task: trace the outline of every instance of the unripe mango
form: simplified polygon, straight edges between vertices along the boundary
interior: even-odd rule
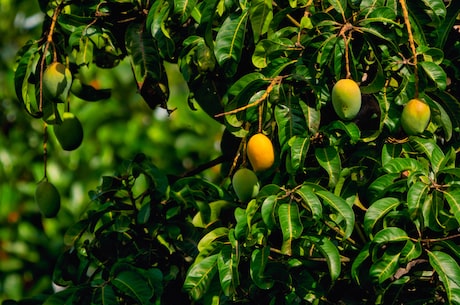
[[[77,149],[81,145],[83,138],[83,129],[82,125],[78,119],[75,115],[69,112],[65,112],[63,115],[61,124],[54,125],[54,131],[57,139],[63,149],[69,151]]]
[[[259,133],[252,136],[249,140],[247,144],[247,155],[254,171],[258,172],[266,170],[270,168],[274,163],[274,150],[273,145],[270,139],[266,135]]]
[[[42,180],[37,186],[35,192],[35,200],[38,206],[44,217],[49,218],[55,217],[59,211],[61,202],[60,199],[60,195],[56,187],[51,183],[46,180]]]
[[[258,179],[256,175],[252,170],[246,168],[242,168],[237,170],[233,176],[232,181],[232,185],[235,192],[240,201],[246,203],[257,195],[259,191],[259,184]]]
[[[425,130],[429,123],[431,114],[430,107],[424,102],[419,99],[411,99],[404,107],[401,116],[401,125],[406,134],[411,135],[416,135],[421,133]]]
[[[45,97],[51,100],[58,102],[64,102],[67,98],[72,82],[72,75],[70,71],[66,66],[61,63],[57,62],[53,62],[46,68],[43,74],[43,93]]]
[[[333,86],[332,93],[332,101],[333,107],[337,115],[343,120],[350,120],[354,119],[357,115],[361,107],[362,100],[360,88],[356,82],[350,79],[341,79]]]

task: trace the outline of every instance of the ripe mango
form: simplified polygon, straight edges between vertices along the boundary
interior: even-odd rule
[[[350,120],[354,119],[357,115],[361,107],[362,100],[360,88],[356,82],[350,79],[341,79],[333,86],[332,93],[332,101],[333,107],[337,115],[343,120]]]
[[[256,196],[259,191],[259,184],[258,179],[256,175],[252,170],[245,168],[240,168],[234,173],[232,180],[232,185],[235,192],[237,196],[240,201],[246,203]]]
[[[60,195],[56,187],[51,183],[46,180],[42,180],[37,186],[35,192],[35,200],[38,206],[44,217],[51,218],[56,216],[60,208],[61,203],[60,199]]]
[[[407,135],[416,135],[421,133],[425,130],[429,123],[431,114],[430,107],[426,103],[419,99],[411,99],[404,107],[401,116],[401,125],[403,129]]]
[[[46,68],[43,74],[43,93],[45,98],[58,102],[64,102],[67,98],[72,82],[72,75],[70,71],[66,66],[61,63],[57,62],[53,62]]]
[[[74,114],[69,112],[65,112],[62,117],[62,123],[54,125],[54,131],[57,139],[61,146],[64,150],[69,151],[77,149],[81,145],[83,138],[83,129],[82,125],[78,119]]]
[[[270,139],[265,135],[261,133],[257,133],[250,138],[247,144],[247,155],[250,162],[254,171],[258,172],[266,170],[270,168],[274,163],[274,150],[273,145]]]

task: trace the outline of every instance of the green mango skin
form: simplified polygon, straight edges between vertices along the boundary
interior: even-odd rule
[[[336,113],[340,119],[345,120],[353,120],[357,115],[361,107],[362,101],[361,92],[359,87],[357,83],[350,79],[340,79],[334,86],[332,90],[332,101],[333,107]]]
[[[424,102],[418,99],[412,99],[405,105],[401,114],[401,125],[403,129],[407,135],[417,135],[423,133],[429,123],[431,115],[431,111],[429,106]]]
[[[62,119],[62,123],[54,125],[54,129],[55,135],[62,148],[67,151],[71,151],[77,149],[81,144],[83,140],[83,129],[82,125],[78,119],[75,115],[69,112],[65,112]]]
[[[66,66],[61,63],[57,62],[53,62],[46,68],[43,74],[43,91],[44,97],[53,101],[58,102],[65,102],[72,84],[72,75],[70,71]]]
[[[56,187],[51,183],[45,180],[37,185],[35,192],[35,200],[40,210],[45,218],[52,218],[56,216],[59,211],[61,203],[60,195]]]
[[[242,168],[237,170],[234,175],[232,179],[232,185],[235,192],[239,200],[244,203],[248,202],[258,194],[259,190],[259,184],[258,179],[256,175],[252,170],[246,168]]]

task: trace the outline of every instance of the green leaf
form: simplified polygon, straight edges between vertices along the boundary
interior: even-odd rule
[[[436,173],[438,172],[443,161],[445,156],[443,152],[433,139],[427,139],[414,136],[410,136],[410,143],[415,146],[413,147],[418,151],[422,152],[427,156],[430,161],[432,169]]]
[[[400,254],[396,253],[389,254],[385,252],[381,259],[380,259],[371,266],[369,270],[369,275],[374,279],[380,284],[382,284],[386,280],[390,278],[394,275],[397,270],[399,266],[399,262]]]
[[[236,259],[231,246],[227,246],[222,249],[218,258],[218,267],[220,282],[223,292],[225,296],[232,296],[236,293],[236,289],[239,285],[238,260]]]
[[[216,37],[215,49],[215,53],[217,61],[221,67],[224,67],[225,71],[228,76],[233,76],[236,72],[239,61],[240,63],[242,49],[244,45],[244,41],[246,32],[247,31],[246,26],[249,14],[249,10],[247,9],[238,14],[232,14],[226,18],[219,30]]]
[[[250,274],[251,278],[257,286],[261,289],[268,289],[272,288],[274,284],[274,280],[268,276],[265,275],[264,272],[267,265],[269,259],[270,249],[269,247],[264,247],[261,249],[256,249],[252,252],[250,266]]]
[[[367,242],[361,249],[361,250],[355,258],[352,264],[351,271],[351,275],[358,285],[361,285],[361,280],[360,271],[365,268],[362,268],[362,267],[364,263],[370,256],[370,248],[371,242]]]
[[[411,218],[416,226],[421,219],[423,204],[426,198],[426,196],[429,190],[429,185],[426,184],[420,181],[416,181],[409,189],[407,193],[407,201],[408,211]]]
[[[185,291],[187,291],[194,300],[198,300],[204,296],[208,289],[212,289],[212,281],[218,269],[218,258],[220,254],[219,253],[210,256],[191,266],[186,276],[183,287]]]
[[[278,208],[278,215],[283,238],[282,252],[288,255],[292,254],[292,241],[300,237],[303,230],[303,226],[300,219],[299,209],[296,203],[281,203]]]
[[[419,64],[419,65],[426,74],[435,84],[437,88],[441,90],[445,90],[447,86],[447,76],[445,71],[438,65],[432,62],[425,61],[417,63]]]
[[[39,72],[35,70],[39,59],[38,44],[30,42],[25,45],[22,48],[18,53],[18,60],[17,65],[14,76],[14,82],[16,94],[17,97],[29,115],[34,117],[38,117],[41,115],[38,103],[35,98],[35,92],[29,92],[29,88],[32,87],[29,83],[29,77],[34,73]],[[39,74],[35,74],[38,81]]]
[[[310,137],[298,137],[296,136],[290,140],[289,143],[291,147],[291,167],[296,171],[300,169],[301,171],[303,168],[305,160],[310,144]]]
[[[438,275],[443,284],[447,294],[447,299],[453,304],[460,304],[460,267],[457,260],[456,260],[446,253],[439,251],[427,251],[429,258],[430,263]]]
[[[117,289],[121,291],[125,294],[133,298],[141,304],[150,304],[150,299],[153,295],[153,289],[147,283],[144,277],[137,272],[129,270],[119,272],[111,282]]]
[[[131,23],[128,28],[125,36],[126,46],[129,55],[134,66],[135,77],[138,82],[142,82],[149,75],[156,80],[160,80],[163,74],[162,61],[161,59],[154,41],[142,24]]]
[[[95,290],[93,294],[92,304],[110,305],[118,303],[117,302],[117,298],[114,290],[112,286],[110,285],[103,285]]]
[[[400,261],[403,265],[405,262],[406,264],[415,259],[419,258],[422,253],[422,247],[421,242],[415,242],[409,239],[403,249],[401,249],[400,254]]]
[[[302,201],[306,204],[308,208],[311,212],[313,219],[318,220],[322,218],[323,211],[322,209],[322,205],[318,197],[310,186],[303,185],[298,189],[296,189],[295,193],[299,195],[302,199]]]
[[[333,281],[337,280],[340,275],[341,271],[341,261],[339,251],[336,245],[326,236],[308,236],[307,238],[312,241],[326,260],[327,262],[331,279]]]
[[[174,14],[179,17],[180,23],[185,23],[190,16],[193,10],[197,4],[197,0],[174,0]]]
[[[203,251],[216,241],[222,239],[226,239],[228,235],[229,229],[225,227],[218,227],[211,231],[206,234],[199,242],[197,246],[198,251]]]
[[[353,231],[354,226],[355,222],[355,215],[353,210],[343,198],[339,197],[328,191],[323,191],[321,190],[316,192],[317,195],[322,198],[323,202],[324,202],[335,210],[338,214],[337,221],[344,220],[345,222],[345,226],[343,229],[343,239],[350,237]],[[336,224],[339,225],[339,223]]]
[[[385,197],[387,198],[382,198],[374,202],[368,209],[365,214],[364,219],[363,226],[364,224],[364,230],[372,237],[372,232],[379,220],[383,218],[391,211],[397,208],[401,203],[399,199],[390,197]]]
[[[269,25],[273,18],[273,12],[272,1],[268,0],[255,0],[250,2],[250,14],[249,19],[251,24],[252,30],[254,37],[254,42],[257,43],[262,36],[267,33]]]
[[[410,171],[411,173],[418,172],[424,172],[426,171],[424,166],[417,160],[413,158],[394,158],[388,162],[383,166],[384,170],[388,173],[400,173],[406,170]]]
[[[377,233],[375,235],[372,241],[372,242],[376,244],[380,244],[405,241],[409,240],[409,236],[407,234],[404,230],[397,227],[388,227],[381,230]]]
[[[460,189],[456,189],[444,191],[444,195],[450,207],[450,209],[458,223],[459,225],[460,223]]]
[[[336,184],[340,178],[341,166],[341,162],[339,154],[336,148],[332,146],[326,146],[324,147],[317,147],[315,150],[315,156],[321,167],[326,170],[329,176],[329,180],[328,187],[333,188]]]
[[[275,108],[275,117],[278,128],[278,138],[281,146],[283,149],[290,139],[295,136],[305,136],[307,132],[307,127],[305,122],[305,118],[301,108],[299,104],[299,100],[296,96],[289,95],[281,100],[283,100],[283,104],[278,104]]]
[[[268,229],[273,229],[276,224],[275,211],[276,211],[277,201],[277,196],[275,195],[271,195],[266,197],[262,204],[261,209],[261,213],[262,219],[267,226]]]

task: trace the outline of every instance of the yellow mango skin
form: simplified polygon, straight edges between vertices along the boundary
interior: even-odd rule
[[[65,102],[72,84],[72,75],[70,71],[66,66],[61,63],[57,62],[53,62],[46,68],[43,74],[43,93],[45,98],[58,102]]]
[[[250,162],[254,171],[259,172],[264,171],[272,167],[274,163],[275,158],[273,145],[270,139],[266,135],[259,133],[252,136],[249,140],[247,144],[247,155]]]
[[[52,218],[56,216],[60,208],[61,202],[59,193],[56,187],[51,183],[45,180],[37,185],[35,192],[35,200],[40,210],[45,218]]]
[[[63,120],[61,124],[54,125],[54,131],[57,139],[63,149],[67,151],[71,151],[77,149],[81,144],[83,140],[83,128],[81,123],[75,115],[69,112],[65,112],[63,115]]]
[[[246,203],[256,196],[259,191],[259,184],[258,179],[256,175],[252,170],[245,168],[239,168],[235,173],[232,178],[232,185],[235,192],[238,198],[241,202]]]
[[[416,135],[421,134],[425,130],[429,123],[431,115],[431,111],[429,105],[419,99],[411,99],[404,107],[401,116],[401,125],[403,129],[407,135]]]
[[[354,119],[357,115],[361,107],[362,101],[361,92],[358,84],[354,81],[350,79],[341,79],[333,86],[332,93],[332,101],[333,107],[336,113],[340,119],[345,120],[350,120]]]

